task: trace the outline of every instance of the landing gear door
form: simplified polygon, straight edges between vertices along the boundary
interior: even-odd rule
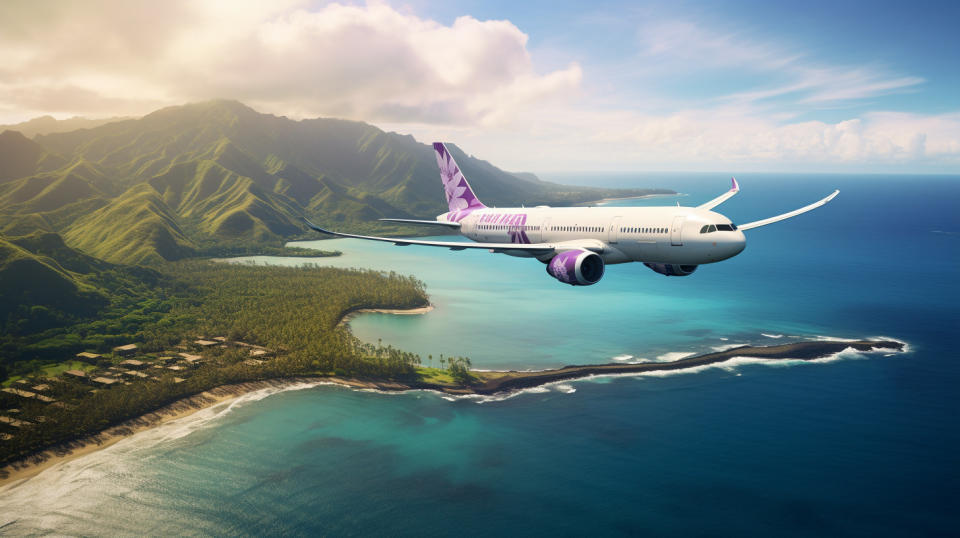
[[[614,244],[618,242],[620,233],[620,224],[622,217],[618,216],[611,221],[608,233],[608,239],[611,244]]]
[[[682,238],[682,234],[683,224],[685,220],[685,216],[674,216],[670,234],[671,242],[671,246],[683,246]]]

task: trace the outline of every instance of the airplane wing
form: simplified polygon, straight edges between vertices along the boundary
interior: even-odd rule
[[[603,250],[602,246],[598,244],[586,243],[582,245],[575,245],[543,243],[524,244],[504,243],[480,243],[472,242],[468,243],[449,241],[432,241],[401,238],[392,238],[351,234],[330,231],[317,226],[308,220],[304,219],[310,228],[322,233],[342,237],[388,242],[399,246],[418,245],[450,248],[451,250],[482,249],[497,253],[512,252],[525,252],[533,255],[546,254],[563,250],[571,250],[575,248],[582,248],[586,250],[599,251]]]
[[[719,205],[733,196],[738,193],[740,189],[736,179],[732,177],[732,188],[720,196],[699,206],[698,209],[710,210]]]
[[[412,224],[435,225],[459,229],[462,225],[458,222],[451,222],[431,220],[403,219],[393,218],[381,218],[380,221]]]
[[[790,212],[764,219],[737,226],[739,230],[747,230],[763,226],[787,219],[815,209],[824,205],[837,196],[840,190],[835,190],[832,194],[814,203]]]

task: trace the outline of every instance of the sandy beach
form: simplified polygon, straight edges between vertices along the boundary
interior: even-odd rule
[[[518,390],[560,381],[565,381],[597,375],[635,374],[660,370],[672,370],[716,364],[736,357],[753,357],[763,359],[785,359],[816,360],[850,349],[863,352],[904,351],[904,342],[887,340],[869,341],[810,341],[762,347],[744,346],[723,351],[699,355],[665,363],[607,364],[572,366],[556,369],[526,372],[508,371],[494,371],[476,372],[477,384],[452,386],[421,382],[404,382],[334,377],[309,377],[303,376],[225,385],[177,401],[152,412],[129,420],[89,437],[45,450],[0,469],[0,487],[30,478],[51,467],[107,447],[137,433],[190,415],[198,411],[232,400],[250,392],[268,388],[282,388],[297,384],[323,382],[361,390],[378,390],[391,392],[413,390],[431,390],[454,395],[487,395]],[[432,306],[411,310],[371,309],[354,311],[351,315],[368,311],[407,314],[429,312]]]
[[[126,421],[96,434],[79,440],[49,448],[25,459],[0,468],[0,487],[30,478],[51,467],[110,446],[137,433],[190,415],[199,411],[234,399],[244,394],[266,388],[280,388],[297,383],[317,381],[309,378],[290,378],[288,379],[260,381],[221,386],[177,401],[154,411]]]
[[[342,318],[339,324],[347,323],[357,315],[365,313],[381,313],[403,315],[418,315],[427,313],[434,310],[434,306],[431,304],[423,307],[408,309],[396,309],[374,308],[364,308],[351,311],[345,314]]]

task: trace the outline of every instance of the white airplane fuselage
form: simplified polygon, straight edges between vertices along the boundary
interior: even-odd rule
[[[721,195],[697,207],[664,206],[656,207],[583,207],[553,208],[545,206],[498,209],[484,205],[477,197],[446,147],[437,141],[433,146],[438,164],[449,211],[437,216],[434,221],[386,218],[380,220],[403,223],[431,225],[454,229],[475,243],[371,236],[331,231],[306,221],[310,228],[329,235],[393,243],[400,246],[419,245],[455,250],[478,249],[520,257],[535,258],[547,265],[546,273],[565,284],[584,286],[595,284],[603,277],[605,265],[640,261],[655,272],[668,276],[688,276],[699,266],[726,260],[742,252],[746,246],[743,231],[782,221],[821,207],[837,196],[839,190],[818,201],[793,211],[737,226],[726,217],[711,210],[739,192],[740,188],[735,179],[731,178],[731,188]]]
[[[569,241],[581,247],[585,241],[595,240],[602,249],[596,251],[606,264],[637,262],[694,265],[713,263],[728,259],[742,252],[745,247],[745,237],[727,217],[715,212],[691,207],[663,206],[655,207],[484,208],[473,211],[460,221],[460,234],[479,243],[512,243],[520,245],[535,243],[563,243]],[[711,225],[727,225],[731,230],[700,232]],[[538,257],[528,252],[517,250],[503,253],[523,257]],[[438,221],[449,222],[450,212],[437,216]]]

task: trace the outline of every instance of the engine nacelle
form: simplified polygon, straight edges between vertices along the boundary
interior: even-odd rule
[[[595,253],[584,250],[570,250],[558,254],[549,261],[546,268],[547,273],[562,282],[572,285],[593,285],[603,277],[605,266],[603,259]]]
[[[697,269],[697,265],[664,264],[662,263],[645,263],[643,264],[656,272],[668,276],[687,276],[693,273]]]

